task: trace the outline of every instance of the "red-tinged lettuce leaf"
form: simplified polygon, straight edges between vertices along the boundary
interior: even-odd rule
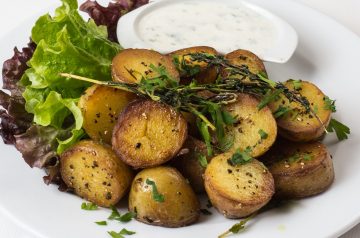
[[[25,71],[28,67],[26,63],[31,58],[36,47],[36,45],[31,41],[28,46],[19,51],[16,47],[14,50],[14,55],[9,59],[4,62],[2,71],[3,83],[3,88],[8,90],[11,92],[11,96],[0,90],[0,105],[3,109],[0,110],[0,135],[3,139],[4,143],[9,144],[15,144],[15,136],[26,132],[26,130],[32,125],[33,116],[25,111],[25,102],[21,94],[25,89],[17,84],[22,77]]]
[[[80,10],[87,12],[97,25],[103,25],[107,27],[108,31],[108,36],[111,41],[118,42],[117,36],[116,35],[116,31],[117,23],[121,16],[143,5],[147,4],[150,0],[117,0],[109,3],[107,7],[102,6],[95,1],[88,0],[80,6]]]
[[[29,68],[26,63],[30,60],[36,48],[36,44],[31,41],[28,45],[28,47],[23,48],[21,52],[16,48],[14,49],[14,53],[13,57],[7,60],[3,64],[2,74],[3,80],[3,88],[9,90],[13,96],[14,95],[21,96],[22,90],[17,84],[23,75],[25,71]]]

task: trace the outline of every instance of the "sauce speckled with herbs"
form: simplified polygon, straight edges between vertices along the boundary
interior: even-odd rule
[[[240,48],[252,51],[260,55],[265,52],[273,46],[276,40],[277,30],[274,24],[267,18],[244,4],[237,4],[232,6],[215,2],[189,1],[169,4],[148,13],[143,16],[139,22],[137,31],[142,40],[149,44],[153,48],[163,51],[168,52],[181,48],[200,45],[205,45],[213,47],[219,50],[219,52],[229,52]]]

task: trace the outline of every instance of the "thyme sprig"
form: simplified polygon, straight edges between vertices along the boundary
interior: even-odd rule
[[[61,73],[61,76],[71,78],[105,86],[116,88],[134,93],[141,97],[164,103],[178,110],[193,113],[197,118],[197,125],[202,136],[208,148],[208,155],[212,155],[212,140],[210,130],[216,132],[216,141],[220,144],[226,144],[225,127],[233,124],[236,120],[227,112],[222,110],[221,106],[237,101],[237,93],[247,93],[262,98],[261,107],[265,106],[272,101],[277,99],[278,95],[283,94],[291,102],[295,101],[302,105],[306,112],[312,114],[323,124],[316,114],[311,110],[309,101],[298,92],[288,89],[284,84],[270,80],[263,74],[253,74],[246,65],[234,65],[229,62],[222,56],[204,53],[192,53],[187,55],[186,60],[179,62],[182,70],[189,70],[192,74],[191,61],[202,62],[206,63],[209,68],[213,66],[225,68],[227,73],[225,76],[219,76],[216,83],[199,85],[194,81],[188,85],[181,85],[169,75],[165,67],[150,65],[151,69],[158,75],[150,78],[128,69],[128,71],[138,81],[140,74],[141,78],[139,83],[130,83],[107,81],[101,81],[75,75],[65,73]],[[213,96],[209,97],[202,96],[199,92],[204,90],[211,92]]]

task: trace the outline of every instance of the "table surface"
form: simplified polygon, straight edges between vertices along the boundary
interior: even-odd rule
[[[330,16],[354,32],[360,37],[360,14],[357,13],[360,8],[360,1],[356,0],[345,0],[341,1],[337,0],[295,0],[313,8]],[[54,4],[54,1],[44,0],[31,1],[21,0],[6,1],[8,2],[6,4],[2,4],[2,10],[0,16],[0,37],[12,30],[26,19],[38,13],[45,12],[43,10]],[[6,216],[0,213],[0,237],[13,238],[37,238],[22,229],[14,223]],[[340,238],[355,238],[360,237],[360,224],[359,224]],[[109,0],[101,0],[99,2],[105,3]],[[11,25],[7,23],[11,21]]]

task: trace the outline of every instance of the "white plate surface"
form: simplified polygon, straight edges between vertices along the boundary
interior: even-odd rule
[[[251,0],[255,3],[275,13],[290,23],[299,34],[299,45],[292,59],[287,64],[267,64],[267,70],[272,79],[283,80],[290,78],[309,80],[320,86],[322,90],[332,98],[337,99],[338,112],[334,116],[352,129],[351,139],[341,143],[334,143],[335,139],[332,135],[326,141],[334,160],[336,179],[330,190],[319,196],[294,202],[288,206],[263,213],[251,222],[247,230],[238,237],[296,238],[301,237],[336,237],[345,232],[360,221],[360,193],[358,189],[360,182],[360,127],[359,123],[360,113],[357,108],[360,101],[359,73],[360,39],[355,35],[331,19],[311,9],[291,1],[277,0]],[[156,238],[161,237],[216,237],[237,221],[228,220],[219,215],[212,209],[213,215],[202,217],[199,223],[185,228],[171,229],[149,226],[133,221],[127,224],[113,223],[105,227],[98,226],[93,222],[106,219],[110,212],[104,209],[92,212],[80,210],[82,200],[73,195],[58,192],[56,186],[47,186],[42,183],[43,171],[30,169],[21,158],[20,154],[12,147],[0,144],[1,155],[0,178],[0,208],[21,226],[39,237],[54,238],[95,238],[108,237],[107,230],[120,230],[125,227],[138,233],[130,237]],[[27,23],[16,28],[14,32],[0,41],[0,62],[11,56],[10,50],[23,39],[24,44],[32,27]],[[119,206],[125,211],[125,203]]]

